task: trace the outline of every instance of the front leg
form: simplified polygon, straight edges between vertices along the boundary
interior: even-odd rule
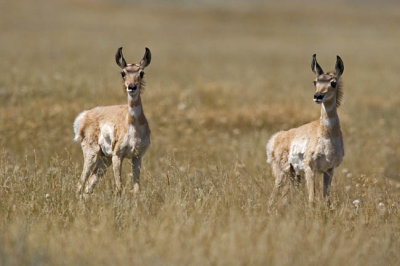
[[[333,168],[331,168],[324,172],[324,176],[323,181],[324,179],[323,194],[324,198],[328,198],[327,197],[329,193],[329,190],[331,183],[333,175]]]
[[[112,161],[114,174],[116,189],[117,196],[121,194],[121,173],[123,157],[117,155],[113,155],[112,157]]]
[[[307,166],[305,170],[305,175],[306,183],[308,194],[308,199],[310,204],[312,204],[314,203],[315,189],[315,174],[311,168],[311,167]]]
[[[133,179],[133,193],[138,193],[140,190],[139,182],[140,178],[140,174],[141,162],[142,159],[139,155],[138,157],[134,157],[132,160]]]

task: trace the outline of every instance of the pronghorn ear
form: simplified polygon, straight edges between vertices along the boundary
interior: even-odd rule
[[[127,64],[123,56],[122,51],[122,47],[120,47],[117,51],[116,56],[115,54],[115,59],[118,66],[122,69],[126,67],[127,65]]]
[[[147,67],[150,64],[151,60],[151,53],[149,48],[145,47],[145,53],[143,58],[140,63],[140,66],[143,68]]]
[[[311,68],[314,73],[318,76],[324,74],[324,71],[323,70],[318,63],[316,59],[316,54],[313,54],[312,59]]]
[[[336,75],[338,77],[340,77],[344,71],[344,65],[342,60],[339,55],[338,57],[337,55],[337,59],[335,67]]]

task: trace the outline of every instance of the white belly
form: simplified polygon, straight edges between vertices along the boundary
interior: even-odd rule
[[[306,137],[301,139],[295,140],[291,143],[289,152],[289,156],[288,160],[291,165],[296,173],[297,175],[301,175],[304,173],[305,167],[304,157],[305,157],[307,145],[307,141]]]
[[[147,149],[150,144],[150,136],[146,132],[144,126],[139,126],[137,127],[133,126],[129,126],[122,143],[120,147],[120,151],[124,154],[124,157],[131,158],[134,156],[141,156],[145,153]],[[114,126],[110,124],[104,124],[100,126],[100,132],[99,136],[98,143],[104,155],[109,156],[113,156],[113,144],[115,141],[114,130]]]
[[[113,125],[109,124],[104,124],[100,126],[100,132],[99,136],[98,143],[101,148],[103,153],[107,156],[112,156],[112,144],[114,140],[114,129]]]

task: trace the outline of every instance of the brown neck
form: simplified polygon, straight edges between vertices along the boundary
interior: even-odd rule
[[[131,124],[142,125],[146,123],[146,118],[145,118],[142,106],[141,98],[140,94],[139,94],[135,96],[130,96],[128,93],[128,123]]]
[[[335,97],[334,99],[322,103],[321,109],[320,124],[321,134],[322,136],[335,138],[341,136],[341,132],[340,127],[339,118],[337,114],[336,101]]]

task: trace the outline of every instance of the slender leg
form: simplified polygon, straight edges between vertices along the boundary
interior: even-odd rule
[[[95,168],[92,174],[89,178],[86,185],[84,193],[86,194],[90,194],[92,193],[95,186],[99,179],[104,175],[106,171],[108,166],[111,164],[111,160],[108,158],[103,156],[103,157],[98,158]]]
[[[307,167],[305,170],[305,176],[307,188],[308,194],[308,199],[311,204],[314,202],[315,190],[315,177],[314,173],[310,167]]]
[[[132,160],[133,179],[133,193],[138,193],[140,190],[139,182],[140,180],[141,160],[141,157],[134,157]]]
[[[96,163],[98,156],[98,147],[90,147],[84,144],[82,144],[83,153],[84,157],[84,164],[82,173],[79,181],[77,187],[77,194],[79,195],[81,194],[87,180],[90,175],[93,171],[96,165]]]
[[[273,172],[275,179],[274,187],[270,197],[269,204],[268,203],[269,208],[273,207],[274,203],[275,204],[277,197],[280,193],[282,188],[284,185],[285,181],[285,177],[286,177],[284,173],[279,167],[280,166],[273,165]]]
[[[327,170],[329,171],[324,172],[324,181],[323,194],[324,198],[328,198],[327,197],[329,193],[329,189],[332,181],[333,173],[333,168],[329,169]]]
[[[294,169],[292,165],[290,163],[289,175],[289,179],[291,183],[292,186],[296,188],[298,188],[301,180],[301,176],[297,175],[297,174]]]
[[[116,188],[116,192],[119,196],[121,193],[121,172],[122,162],[123,158],[117,155],[113,155],[112,160],[114,175]]]

